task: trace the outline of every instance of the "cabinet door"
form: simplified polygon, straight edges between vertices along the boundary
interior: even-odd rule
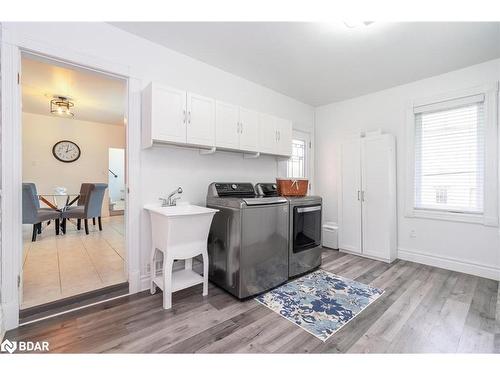
[[[260,113],[259,118],[259,152],[271,154],[275,154],[277,151],[277,139],[276,118],[270,115]]]
[[[216,146],[226,148],[237,149],[239,146],[239,127],[238,123],[239,119],[239,109],[237,106],[217,101],[216,104]]]
[[[186,143],[186,127],[185,123],[186,103],[186,92],[179,90],[155,84],[150,85],[151,92],[148,96],[152,102],[144,109],[151,111],[150,123],[151,129],[151,136],[153,140],[169,142]]]
[[[277,152],[279,155],[286,156],[291,156],[292,152],[292,125],[291,121],[286,120],[277,118],[277,123],[278,141]]]
[[[215,101],[214,99],[191,93],[187,93],[187,135],[186,139],[188,144],[215,147],[215,135],[216,131],[215,126]]]
[[[392,261],[393,236],[395,236],[395,206],[396,202],[395,191],[395,151],[394,138],[388,134],[380,137],[364,138],[361,142],[362,201],[363,253],[367,255]]]
[[[341,145],[341,163],[340,167],[341,179],[338,204],[339,214],[339,248],[356,253],[361,253],[362,246],[361,237],[361,197],[360,144],[360,140],[355,140]]]
[[[257,112],[245,109],[240,107],[240,115],[239,119],[240,123],[240,138],[239,148],[244,151],[258,152],[259,142],[259,115]]]

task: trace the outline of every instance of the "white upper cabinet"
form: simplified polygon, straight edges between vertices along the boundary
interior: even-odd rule
[[[142,97],[142,125],[143,147],[149,147],[155,142],[160,142],[180,144],[187,144],[206,147],[215,147],[215,100],[210,98],[165,86],[156,83],[152,83],[144,89]]]
[[[291,121],[286,120],[262,113],[259,120],[259,151],[263,153],[274,154],[287,157],[291,156],[292,150],[292,125]]]
[[[277,154],[277,143],[276,118],[273,116],[261,113],[259,117],[259,152],[271,154]]]
[[[284,156],[291,156],[292,152],[292,125],[290,121],[279,118],[276,120],[277,138],[277,154]]]
[[[215,123],[215,101],[214,99],[191,93],[187,93],[187,122],[186,143],[195,145],[215,147],[215,136],[216,132]]]
[[[292,125],[290,121],[234,105],[218,101],[212,98],[172,88],[155,83],[151,83],[142,92],[142,139],[143,147],[151,147],[155,142],[233,150],[256,153],[262,153],[290,157],[292,150]]]
[[[259,113],[249,110],[227,103],[216,101],[216,146],[221,148],[241,150],[251,152],[258,152],[259,125]]]
[[[143,92],[143,140],[146,146],[150,146],[153,141],[168,142],[186,142],[186,128],[185,124],[186,106],[186,92],[156,84],[152,82]]]
[[[257,152],[259,144],[259,115],[257,112],[240,107],[239,112],[239,149],[245,151],[253,152]]]
[[[216,104],[216,147],[235,149],[239,149],[239,107],[231,104],[217,101]]]

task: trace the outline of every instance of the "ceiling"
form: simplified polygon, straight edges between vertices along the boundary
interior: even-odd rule
[[[315,106],[346,99],[377,91],[454,70],[500,57],[500,23],[458,22],[385,23],[375,22],[365,27],[349,28],[343,23],[283,23],[261,22],[246,23],[208,22],[119,22],[112,25],[279,92]]]
[[[51,116],[50,109],[50,100],[55,96],[62,96],[69,97],[74,104],[72,110],[75,114],[74,119],[114,125],[124,125],[124,112],[126,101],[126,82],[122,79],[106,75],[90,70],[67,65],[30,55],[23,55],[22,62],[22,103],[24,112]]]

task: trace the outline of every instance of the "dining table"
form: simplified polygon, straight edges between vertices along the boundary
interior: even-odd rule
[[[44,193],[38,195],[40,201],[49,207],[55,210],[64,211],[66,208],[71,206],[79,200],[81,196],[80,193]],[[59,198],[63,198],[64,202],[61,206]]]
[[[38,194],[38,199],[50,208],[61,212],[65,211],[79,200],[83,195],[79,193],[65,193],[46,193]],[[63,234],[66,234],[66,229],[65,222],[68,221],[73,224],[76,225],[71,219],[66,219],[60,224]],[[60,204],[60,198],[63,198],[64,203]],[[50,220],[47,224],[50,225]]]

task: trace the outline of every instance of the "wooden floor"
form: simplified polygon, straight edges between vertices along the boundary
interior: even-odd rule
[[[151,295],[145,292],[19,328],[7,333],[6,337],[12,340],[48,340],[51,352],[66,352],[81,353],[110,352],[225,353],[229,352],[254,353],[287,353],[304,352],[349,353],[380,352],[399,353],[463,352],[500,353],[500,301],[498,282],[491,280],[399,260],[390,265],[325,249],[322,268],[342,276],[385,289],[382,296],[324,343],[274,312],[253,300],[240,302],[211,284],[208,297],[201,297],[201,285],[174,294],[172,310],[163,311],[161,294]]]
[[[55,235],[54,228],[54,223],[44,229],[35,242],[31,241],[32,225],[23,225],[23,295],[21,309],[25,309],[41,305],[109,286],[121,283],[126,281],[125,266],[125,254],[124,223],[123,216],[102,218],[103,230],[99,231],[97,226],[89,224],[90,234],[86,235],[84,229],[77,231],[74,221],[68,222],[66,234]]]

